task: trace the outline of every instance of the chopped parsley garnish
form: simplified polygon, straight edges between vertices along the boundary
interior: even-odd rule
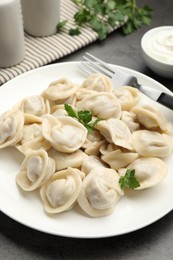
[[[127,169],[125,175],[120,177],[119,182],[121,189],[129,188],[132,189],[138,188],[140,185],[139,181],[136,179],[135,174],[135,169]]]
[[[98,118],[92,122],[92,118],[93,118],[92,112],[87,110],[83,110],[76,112],[73,110],[72,106],[71,106],[68,104],[64,104],[64,107],[67,112],[68,116],[74,117],[75,118],[82,124],[86,127],[89,132],[91,132],[94,128],[95,126],[101,119]]]

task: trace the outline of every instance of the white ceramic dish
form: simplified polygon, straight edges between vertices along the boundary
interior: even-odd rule
[[[17,186],[15,182],[15,177],[23,158],[21,154],[12,148],[0,149],[0,210],[13,219],[29,227],[43,232],[62,236],[80,238],[98,238],[116,236],[137,230],[146,226],[156,221],[165,215],[173,209],[173,190],[172,186],[173,180],[173,155],[166,159],[169,173],[165,180],[159,185],[150,189],[136,192],[132,191],[127,196],[123,197],[117,205],[112,215],[100,218],[92,218],[87,216],[77,207],[70,211],[58,215],[50,216],[45,214],[38,192],[24,193]],[[61,77],[67,77],[76,82],[82,82],[84,77],[77,67],[77,62],[63,63],[43,67],[26,73],[14,79],[3,85],[0,89],[0,113],[7,110],[18,101],[27,96],[41,93],[48,85],[52,81]],[[137,77],[140,83],[147,85],[151,85],[168,93],[171,93],[165,87],[148,77],[140,73],[122,67],[118,67],[123,70]],[[168,120],[173,122],[173,112],[155,103],[160,108],[166,116]],[[142,103],[154,103],[148,98],[142,95]]]
[[[173,78],[173,26],[161,26],[152,29],[146,32],[143,36],[141,40],[141,52],[144,60],[148,67],[160,76],[162,76],[168,78]]]

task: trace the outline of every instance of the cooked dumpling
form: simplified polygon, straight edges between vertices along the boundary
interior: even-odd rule
[[[92,112],[94,116],[95,116],[102,119],[107,119],[111,117],[114,118],[120,118],[121,112],[121,108],[120,104],[118,100],[112,93],[108,92],[96,92],[96,93],[89,95],[88,95],[81,100],[76,103],[76,106],[78,110],[88,110]]]
[[[136,88],[128,86],[124,86],[124,87],[117,88],[113,90],[114,95],[118,98],[120,105],[121,103],[122,110],[126,110],[128,111],[139,102],[140,97],[140,93],[139,92]]]
[[[119,119],[111,118],[107,120],[102,120],[97,123],[95,127],[96,129],[100,131],[100,132],[106,139],[109,143],[113,143],[118,146],[126,148],[130,150],[134,149],[133,148],[131,144],[131,133],[129,129],[125,123]]]
[[[65,108],[65,104],[62,104],[58,105],[54,105],[51,109],[51,114],[56,117],[63,116],[67,116],[68,114]],[[71,106],[74,112],[75,110],[76,114],[78,112],[76,108],[77,107]]]
[[[108,166],[103,162],[101,160],[98,156],[92,155],[88,156],[86,156],[83,160],[81,167],[81,171],[85,173],[85,175],[88,175],[91,170],[95,168],[101,167],[108,168]]]
[[[85,142],[83,146],[83,148],[87,148],[89,145],[94,143],[94,144],[103,140],[103,137],[98,130],[93,129],[92,132],[88,132],[86,141]]]
[[[50,115],[45,115],[43,118],[42,126],[43,136],[44,136],[46,140],[48,140],[55,149],[61,152],[70,153],[77,151],[83,144],[85,142],[87,134],[87,129],[80,123],[75,119],[71,117],[67,116],[60,116],[56,118],[54,116]]]
[[[23,135],[24,117],[23,113],[20,110],[16,109],[12,109],[4,113],[0,116],[0,149],[9,146],[13,146],[17,144],[21,139]]]
[[[65,109],[64,104],[59,104],[61,105],[56,105],[51,108],[51,114],[56,117],[63,116],[67,116],[68,115],[66,110]]]
[[[83,88],[79,88],[76,92],[75,94],[76,98],[76,102],[83,99],[84,98],[89,95],[90,96],[92,94],[97,93],[99,92],[89,89]]]
[[[68,167],[68,169],[56,172],[45,185],[41,187],[40,192],[41,197],[43,202],[44,208],[47,213],[59,213],[71,209],[74,205],[81,189],[82,185],[82,180],[84,177],[84,173],[83,173],[77,169]]]
[[[43,149],[47,151],[51,148],[51,146],[49,142],[44,138],[42,133],[42,129],[41,125],[34,123],[35,124],[24,125],[23,130],[23,134],[22,138],[18,144],[16,146],[17,149],[24,154],[31,150],[36,150]]]
[[[98,92],[108,92],[112,91],[112,85],[110,79],[104,75],[100,73],[95,73],[97,74],[94,74],[90,76],[83,81],[82,87],[88,89],[94,90]]]
[[[52,101],[55,101],[62,100],[66,99],[70,97],[75,93],[78,88],[78,85],[72,83],[69,79],[63,78],[60,79],[55,81],[51,83],[47,89],[43,92],[43,96]]]
[[[99,150],[101,145],[103,145],[106,141],[102,135],[101,135],[99,131],[94,129],[93,131],[92,129],[92,132],[87,134],[87,137],[84,144],[82,145],[82,149],[84,149],[84,150],[87,155],[97,155],[97,157],[100,153]]]
[[[162,132],[168,133],[171,132],[172,128],[171,124],[167,121],[165,117],[161,111],[155,108],[148,105],[145,105],[141,107],[134,107],[132,110],[132,112],[136,115],[137,121],[145,127],[145,128],[155,130],[153,129],[157,130],[157,129]]]
[[[58,151],[53,148],[48,152],[48,153],[50,157],[51,157],[55,160],[56,168],[57,171],[68,168],[68,167],[79,168],[82,164],[83,160],[88,156],[81,150],[80,149],[73,153],[63,153]]]
[[[85,177],[83,181],[82,188],[78,197],[77,200],[81,208],[90,216],[95,217],[99,217],[111,214],[113,211],[117,202],[124,193],[120,188],[119,183],[119,176],[117,172],[115,170],[102,167],[98,167],[96,168],[95,168]]]
[[[101,146],[100,150],[102,154],[101,157],[102,160],[109,165],[111,169],[117,170],[120,168],[125,167],[130,163],[135,160],[138,156],[138,153],[132,152],[127,151],[129,150],[116,148],[114,150],[110,151],[109,150],[109,145],[104,145],[102,146]]]
[[[49,101],[53,104],[51,105],[61,105],[66,103],[71,105],[74,106],[75,106],[76,102],[76,94],[75,96],[76,91],[74,94],[67,98],[63,99],[56,100],[54,101]]]
[[[32,114],[37,116],[41,116],[46,113],[49,113],[49,104],[48,100],[44,99],[43,97],[39,95],[35,95],[35,96],[28,97],[22,101],[23,105],[22,103],[24,113],[28,114]]]
[[[172,153],[173,149],[173,139],[169,136],[166,134],[162,134],[154,131],[144,130],[139,130],[132,133],[132,138],[133,146],[137,153],[142,156],[147,156],[162,157],[166,157],[170,155]]]
[[[100,151],[102,155],[104,155],[111,152],[117,150],[115,149],[119,149],[119,146],[116,145],[112,143],[105,143],[107,144],[103,144],[100,148]],[[124,150],[126,150],[125,148]]]
[[[121,176],[125,175],[127,169],[135,169],[135,176],[137,180],[138,180],[140,185],[136,190],[141,190],[143,189],[152,187],[156,185],[162,181],[167,175],[167,167],[164,161],[158,158],[152,157],[143,157],[135,160],[130,164],[129,164],[127,168],[123,169],[121,169],[118,171]]]
[[[53,159],[49,157],[46,151],[42,150],[37,150],[39,151],[32,151],[28,152],[25,158],[22,163],[21,167],[16,177],[16,181],[17,183],[23,190],[28,191],[32,191],[36,189],[45,183],[55,171],[55,163]]]
[[[121,118],[120,119],[127,125],[131,132],[133,132],[140,129],[140,125],[138,121],[137,123],[137,118],[135,114],[133,112],[129,111],[122,111],[121,116]]]
[[[42,121],[41,116],[47,113],[50,113],[50,108],[49,101],[41,96],[42,95],[36,95],[28,97],[27,97],[17,104],[15,105],[22,111],[23,111],[25,118],[25,124],[34,123],[39,123]]]

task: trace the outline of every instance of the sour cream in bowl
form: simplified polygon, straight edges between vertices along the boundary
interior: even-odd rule
[[[141,49],[143,58],[149,68],[155,72],[157,74],[161,76],[169,78],[173,78],[173,26],[160,26],[162,27],[157,27],[146,32],[143,36],[141,40]]]

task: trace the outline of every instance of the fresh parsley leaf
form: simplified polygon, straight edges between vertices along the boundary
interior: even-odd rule
[[[78,27],[74,28],[69,29],[69,35],[74,36],[76,36],[80,34],[81,33]]]
[[[87,129],[89,133],[91,133],[95,126],[101,119],[98,119],[97,117],[97,119],[90,123],[91,122],[85,123],[83,122],[84,125]]]
[[[91,123],[90,124],[90,125],[93,129],[95,126],[101,119],[97,118],[96,120]]]
[[[85,128],[87,129],[89,133],[91,133],[93,129],[90,125],[91,124],[84,124]]]
[[[89,12],[85,9],[81,9],[83,10],[79,10],[74,16],[74,18],[76,22],[79,26],[87,22],[88,20]]]
[[[129,34],[140,28],[143,25],[149,25],[151,22],[153,9],[148,6],[145,6],[141,8],[137,6],[137,0],[96,0],[72,0],[79,8],[78,12],[74,15],[74,19],[76,23],[80,26],[87,24],[89,26],[95,31],[96,31],[100,40],[104,40],[107,36],[109,32],[109,30],[121,22],[125,23],[122,28],[124,34]]]
[[[78,119],[78,117],[74,110],[73,109],[69,104],[64,104],[64,107],[66,111],[69,116],[74,117]]]
[[[122,26],[122,29],[124,34],[129,34],[137,30],[144,25],[149,25],[151,22],[153,9],[148,6],[144,6],[143,8],[139,8],[136,3],[136,0],[135,1],[131,1],[127,0],[128,3],[127,4],[124,10],[128,18],[127,22]]]
[[[107,7],[108,9],[113,11],[115,9],[116,5],[115,1],[111,0],[110,0],[108,1],[107,2]]]
[[[94,128],[98,121],[99,122],[102,119],[98,119],[98,118],[92,122],[92,116],[93,116],[91,111],[85,110],[78,111],[77,113],[74,111],[72,107],[68,104],[64,104],[64,107],[67,112],[68,116],[74,117],[74,118],[78,119],[78,121],[86,127],[89,132],[91,132]]]
[[[102,23],[101,22],[99,18],[95,16],[93,16],[90,20],[90,25],[93,30],[97,32],[98,35],[100,40],[104,40],[106,37],[109,31],[108,24]]]
[[[92,122],[85,125],[85,126],[88,130],[88,132],[90,132],[94,129],[95,125],[102,119],[97,118],[96,120]]]
[[[86,110],[83,110],[78,112],[78,117],[80,121],[81,122],[85,124],[89,123],[92,119],[92,113],[90,111]]]
[[[140,7],[137,4],[137,0],[72,0],[78,7],[78,11],[74,15],[74,20],[76,24],[76,28],[69,29],[69,34],[73,36],[81,34],[80,27],[86,25],[90,27],[97,33],[100,40],[104,40],[107,36],[110,30],[122,22],[122,30],[124,34],[129,34],[139,29],[141,26],[150,24],[152,19],[152,12],[153,12],[152,8],[147,5]],[[68,20],[65,20],[57,24],[57,32],[61,31],[61,28],[65,26]]]
[[[66,20],[62,20],[64,21],[60,21],[57,25],[56,28],[58,33],[59,32],[60,32],[62,28],[66,25],[68,21]]]
[[[121,189],[129,188],[134,189],[140,186],[140,184],[138,180],[136,179],[135,174],[135,169],[127,169],[126,173],[125,174],[125,175],[120,177],[119,182]]]

